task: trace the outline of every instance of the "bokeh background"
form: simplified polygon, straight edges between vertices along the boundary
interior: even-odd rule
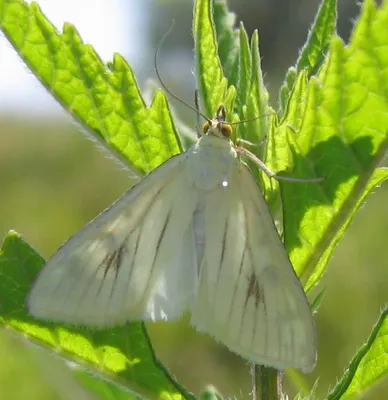
[[[19,59],[4,38],[0,36],[0,239],[11,229],[15,229],[46,258],[66,239],[123,193],[134,182],[130,174],[104,151],[84,136],[70,118],[40,85]],[[306,385],[310,385],[319,377],[317,398],[322,398],[341,375],[349,360],[366,338],[378,316],[381,308],[388,300],[388,248],[386,244],[388,228],[388,186],[375,190],[362,208],[337,248],[321,285],[327,291],[316,319],[318,332],[319,360],[313,375],[297,377]],[[165,44],[160,56],[160,71],[169,87],[186,101],[192,102],[195,85],[191,22],[193,5],[191,0],[56,0],[39,0],[42,9],[60,30],[64,21],[73,22],[85,41],[93,45],[104,61],[109,61],[114,51],[122,53],[133,67],[141,87],[146,87],[148,78],[154,78],[152,59],[158,40],[175,18],[174,31]],[[188,388],[198,394],[208,384],[212,383],[226,396],[235,395],[238,399],[249,398],[250,382],[247,364],[208,337],[189,328],[187,318],[176,323],[149,324],[149,329],[158,355]],[[295,63],[298,52],[304,41],[319,4],[319,0],[229,0],[230,7],[244,23],[249,33],[259,28],[262,65],[273,106],[277,107],[277,92],[288,67]],[[47,372],[54,361],[44,355],[38,357],[24,344],[8,332],[0,330],[0,398],[15,399],[53,399],[62,398],[57,394]],[[347,42],[359,8],[355,0],[339,0],[339,35]],[[194,126],[196,115],[172,102],[181,119]],[[382,399],[388,390],[388,383],[382,383],[379,388],[368,395],[368,399]],[[296,394],[292,384],[285,382],[290,394]],[[68,382],[64,375],[61,383]]]

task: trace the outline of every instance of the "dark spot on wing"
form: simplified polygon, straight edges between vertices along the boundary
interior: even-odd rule
[[[119,248],[111,252],[106,254],[106,255],[96,270],[96,275],[100,269],[104,269],[103,276],[100,283],[96,296],[99,295],[103,286],[105,279],[109,272],[115,273],[113,287],[112,285],[111,295],[112,297],[113,290],[116,284],[117,279],[119,270],[121,266],[124,254],[127,250],[126,245],[127,239],[123,241],[123,242]]]
[[[107,276],[108,272],[115,272],[116,274],[117,275],[122,263],[123,258],[126,251],[126,241],[123,241],[122,245],[117,249],[107,254],[102,261],[100,265],[100,267],[104,267],[104,278]]]
[[[262,302],[263,302],[261,290],[260,285],[254,272],[252,271],[251,275],[248,278],[248,287],[244,308],[247,304],[250,297],[254,297],[255,302],[256,309],[261,301]]]

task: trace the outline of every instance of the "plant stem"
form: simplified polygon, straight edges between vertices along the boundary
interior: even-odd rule
[[[281,395],[281,377],[279,373],[276,369],[253,364],[251,367],[252,387],[252,400],[279,400]]]

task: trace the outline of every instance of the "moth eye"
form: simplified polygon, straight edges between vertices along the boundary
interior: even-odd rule
[[[232,134],[233,130],[231,125],[223,123],[222,125],[221,123],[220,130],[221,132],[224,137],[229,138]]]
[[[204,124],[202,129],[204,134],[206,134],[208,131],[210,127],[210,122],[208,121],[207,120]]]

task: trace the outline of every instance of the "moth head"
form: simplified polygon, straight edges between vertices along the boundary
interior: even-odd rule
[[[222,104],[218,109],[215,118],[211,120],[206,121],[203,127],[203,133],[206,135],[213,135],[222,138],[229,139],[232,134],[232,126],[226,122],[226,112],[225,108]]]

